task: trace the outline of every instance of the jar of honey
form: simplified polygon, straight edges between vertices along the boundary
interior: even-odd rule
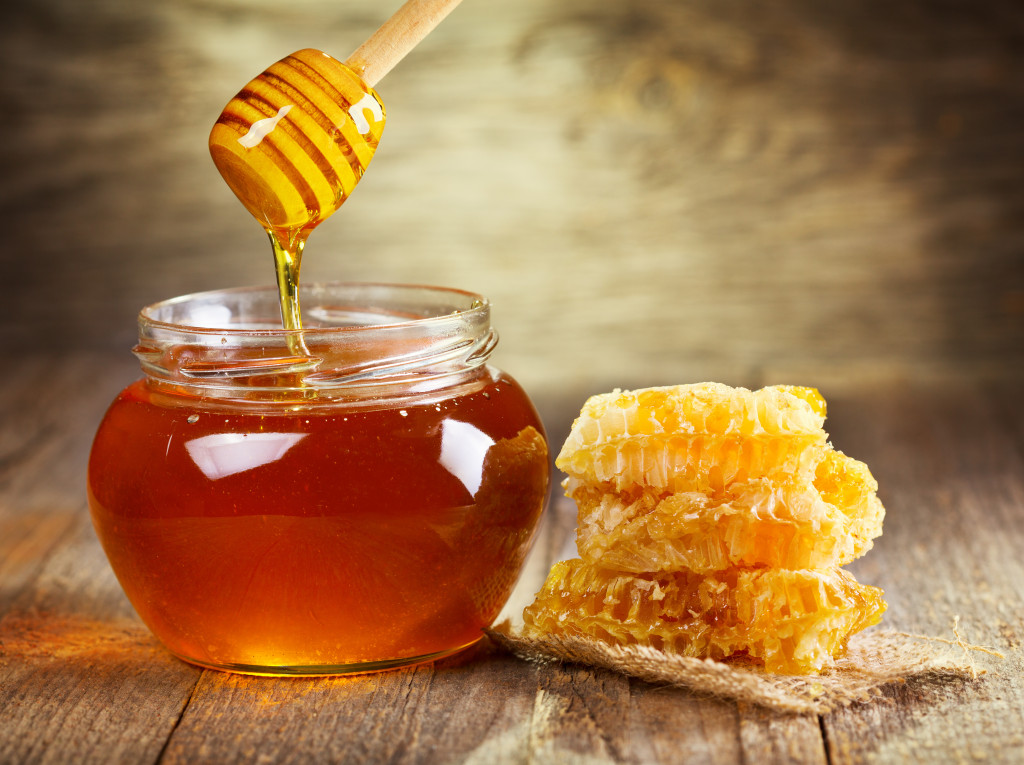
[[[465,291],[419,286],[329,284],[302,288],[303,330],[282,330],[276,289],[235,289],[191,295],[152,305],[141,312],[135,350],[146,376],[121,391],[99,426],[88,466],[88,493],[93,522],[110,563],[137,613],[172,653],[202,667],[258,674],[334,674],[378,670],[440,658],[476,642],[507,600],[528,552],[549,492],[548,450],[541,421],[525,393],[511,377],[487,364],[496,341],[487,300]]]

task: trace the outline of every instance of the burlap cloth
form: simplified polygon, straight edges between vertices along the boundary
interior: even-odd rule
[[[847,654],[836,662],[835,666],[821,675],[805,676],[771,675],[755,667],[670,654],[645,646],[612,646],[590,638],[545,636],[540,638],[526,636],[506,620],[487,631],[492,639],[519,657],[530,661],[543,662],[558,660],[609,669],[653,683],[676,685],[724,699],[744,701],[780,712],[822,714],[856,702],[868,702],[882,697],[881,690],[884,686],[914,678],[930,677],[941,682],[967,678],[978,679],[985,670],[976,668],[973,656],[982,653],[1002,658],[1000,654],[983,647],[969,645],[961,639],[956,621],[953,626],[954,640],[927,637],[892,631],[872,630],[856,635],[851,639]]]

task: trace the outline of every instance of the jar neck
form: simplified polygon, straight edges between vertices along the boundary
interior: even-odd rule
[[[303,330],[283,330],[280,325],[276,292],[270,288],[236,289],[190,295],[149,306],[139,314],[139,343],[134,350],[152,387],[165,393],[242,402],[273,402],[358,401],[400,398],[470,384],[486,363],[498,340],[490,322],[490,304],[481,296],[451,289],[397,285],[325,284],[306,287],[301,294],[304,322]]]

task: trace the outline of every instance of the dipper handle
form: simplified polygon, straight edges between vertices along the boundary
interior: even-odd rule
[[[378,82],[443,20],[462,0],[408,0],[392,16],[345,61],[346,66],[353,70],[372,88]]]

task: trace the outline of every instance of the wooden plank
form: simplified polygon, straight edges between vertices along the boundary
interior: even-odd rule
[[[772,758],[753,760],[746,757],[752,748],[749,734],[741,737],[741,729],[749,732],[753,725],[743,725],[737,704],[699,697],[678,689],[660,687],[634,680],[630,682],[631,701],[629,718],[631,761],[641,763],[654,762],[669,763],[683,761],[697,765],[724,765],[741,762],[773,762]]]
[[[743,762],[804,763],[824,764],[829,762],[818,718],[814,716],[793,716],[781,715],[740,702],[739,707],[741,717],[740,734],[744,752]]]
[[[825,763],[827,759],[817,717],[780,716],[751,706],[696,696],[685,689],[655,686],[608,672],[577,665],[545,665],[539,670],[537,698],[530,726],[531,758],[539,762],[675,763],[684,756],[688,763]]]
[[[46,560],[62,539],[81,516],[81,507],[78,512],[57,511],[49,513],[39,512],[29,515],[17,515],[11,518],[0,516],[0,618],[39,573]]]
[[[629,680],[620,675],[579,665],[550,664],[540,668],[529,737],[531,759],[540,762],[558,762],[581,763],[589,761],[622,763],[628,761],[630,750],[630,729],[625,723],[629,713]]]
[[[89,445],[100,415],[120,386],[128,365],[119,360],[70,354],[22,359],[24,375],[16,389],[8,387],[0,398],[0,442],[4,447],[0,481],[0,665],[0,762],[155,762],[200,673],[170,657],[133,614],[97,542],[85,504],[85,470]]]
[[[0,380],[0,616],[5,612],[38,572],[60,538],[70,530],[81,515],[85,488],[85,471],[89,445],[101,415],[120,387],[131,379],[135,365],[130,356],[34,353],[12,358],[8,364],[17,365],[18,373]]]
[[[122,388],[141,374],[130,353],[79,354],[35,354],[8,358],[10,363],[27,372],[19,385],[0,401],[0,517],[10,517],[79,504],[85,493],[85,480],[88,455],[95,431],[107,407]]]
[[[989,671],[980,682],[912,682],[887,690],[889,703],[838,711],[823,720],[832,763],[854,762],[955,761],[1019,762],[1024,756],[1024,663],[1019,649],[1024,631],[1024,564],[1019,551],[1024,548],[1024,463],[1006,426],[1007,417],[990,398],[970,390],[919,392],[905,390],[835,403],[830,421],[836,446],[868,462],[876,476],[888,511],[884,535],[874,550],[854,567],[862,581],[884,586],[890,605],[886,625],[913,633],[951,638],[953,619],[959,615],[961,633],[968,642],[990,646],[1006,654],[1002,661],[978,654],[976,663]]]
[[[37,579],[0,621],[0,761],[56,763],[75,762],[155,762],[201,673],[170,656],[134,615],[120,589],[95,538],[85,510],[81,507],[74,531],[50,557]]]
[[[349,678],[257,678],[211,672],[204,675],[162,758],[163,763],[204,761],[229,762],[414,762],[447,761],[492,762],[495,757],[502,761],[525,761],[527,739],[523,721],[529,719],[533,697],[533,669],[483,644],[458,657],[437,664]]]

